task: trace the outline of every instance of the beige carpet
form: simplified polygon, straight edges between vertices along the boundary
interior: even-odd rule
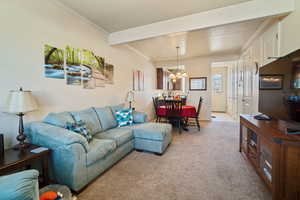
[[[180,135],[174,129],[174,141],[163,156],[158,156],[147,153],[133,152],[126,157],[91,184],[79,195],[79,200],[249,200],[271,200],[271,196],[259,178],[246,160],[242,157],[238,151],[238,124],[235,122],[212,121],[214,122],[202,123],[202,128],[200,133],[194,127],[188,132],[184,132]]]

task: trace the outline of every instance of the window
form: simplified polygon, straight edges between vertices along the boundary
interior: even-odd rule
[[[215,76],[214,74],[212,78],[213,80],[213,91],[216,93],[222,93],[223,91],[223,75],[221,74],[215,74]]]

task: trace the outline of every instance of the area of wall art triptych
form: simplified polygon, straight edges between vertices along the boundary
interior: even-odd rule
[[[60,49],[49,45],[44,45],[44,62],[45,77],[49,78],[60,79],[66,79],[66,84],[71,85],[82,85],[86,89],[93,89],[97,87],[103,87],[107,84],[113,84],[114,66],[111,64],[106,63],[104,58],[96,55],[93,51],[88,50],[84,49],[75,48],[68,46],[64,49]]]

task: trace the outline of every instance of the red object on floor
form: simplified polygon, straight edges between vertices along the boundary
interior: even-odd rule
[[[57,193],[55,192],[49,191],[44,193],[40,196],[40,200],[55,200],[57,197]]]
[[[181,116],[184,117],[194,117],[197,115],[196,108],[194,106],[190,106],[187,105],[183,106],[182,107],[182,112]],[[161,106],[158,108],[158,112],[157,112],[159,116],[166,116],[166,111],[167,113],[165,106]]]

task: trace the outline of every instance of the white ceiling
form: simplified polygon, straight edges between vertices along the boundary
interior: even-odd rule
[[[227,6],[248,1],[250,0],[184,0],[186,1],[178,0],[83,0],[58,0],[79,13],[107,31],[110,32],[114,32],[148,24],[156,22],[197,13],[213,9]]]
[[[181,33],[164,36],[133,42],[128,44],[133,47],[140,52],[150,58],[153,62],[168,60],[172,60],[176,59],[176,46],[180,46],[182,51],[186,53],[180,56],[181,59],[202,56],[223,55],[234,54],[239,54],[242,47],[254,33],[260,25],[265,19],[258,19],[239,23],[232,24],[206,29],[183,33]]]

